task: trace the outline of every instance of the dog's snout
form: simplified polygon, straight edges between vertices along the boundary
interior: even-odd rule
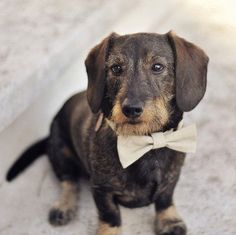
[[[135,102],[131,100],[125,99],[123,103],[122,104],[122,111],[126,117],[131,118],[136,118],[140,116],[142,114],[143,110],[143,104],[140,102]]]
[[[138,106],[136,106],[124,105],[122,108],[122,110],[126,117],[131,118],[136,118],[140,116],[143,111],[142,107]]]

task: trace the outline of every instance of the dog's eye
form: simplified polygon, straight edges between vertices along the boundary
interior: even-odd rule
[[[112,72],[115,76],[119,76],[123,71],[121,66],[119,65],[113,65],[111,68]]]
[[[155,72],[161,72],[164,68],[164,66],[162,64],[158,63],[157,63],[152,66],[152,70]]]

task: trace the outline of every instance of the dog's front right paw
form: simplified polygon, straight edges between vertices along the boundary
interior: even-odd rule
[[[175,207],[174,206],[170,206],[170,207],[165,210],[164,210],[157,212],[156,216],[155,225],[155,229],[156,235],[186,235],[187,233],[187,229],[185,224],[181,218],[178,214]]]
[[[156,235],[186,235],[187,231],[187,230],[186,226],[182,220],[165,220],[167,221],[156,222],[155,229]]]
[[[59,208],[52,208],[49,213],[49,215],[48,219],[51,225],[58,226],[65,225],[69,222],[75,217],[76,211],[74,210],[69,209],[67,210],[62,210]]]

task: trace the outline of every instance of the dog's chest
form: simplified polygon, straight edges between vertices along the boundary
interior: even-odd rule
[[[116,200],[121,204],[128,207],[139,207],[147,205],[155,201],[161,191],[169,185],[175,179],[179,172],[184,159],[182,159],[176,156],[177,152],[164,148],[150,151],[143,156],[131,165],[125,169],[123,169],[119,160],[117,149],[116,140],[113,136],[105,134],[100,135],[93,144],[92,153],[97,153],[90,155],[91,176],[92,184],[97,187],[103,188],[107,188],[114,193]]]
[[[155,201],[158,190],[157,182],[149,182],[146,186],[141,186],[135,183],[134,184],[130,183],[128,187],[127,187],[121,192],[122,191],[115,192],[115,197],[118,203],[124,206],[129,207],[140,207],[148,205]]]
[[[153,156],[145,156],[139,161],[123,171],[123,173],[119,177],[115,177],[113,186],[117,201],[121,204],[128,207],[139,207],[147,205],[155,201],[162,184],[162,175],[161,171],[160,166],[154,155]]]

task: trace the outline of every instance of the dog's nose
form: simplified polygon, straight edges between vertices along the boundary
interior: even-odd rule
[[[136,118],[140,116],[142,114],[143,110],[143,106],[141,102],[133,102],[126,99],[125,100],[122,104],[122,111],[126,117],[131,118]]]

